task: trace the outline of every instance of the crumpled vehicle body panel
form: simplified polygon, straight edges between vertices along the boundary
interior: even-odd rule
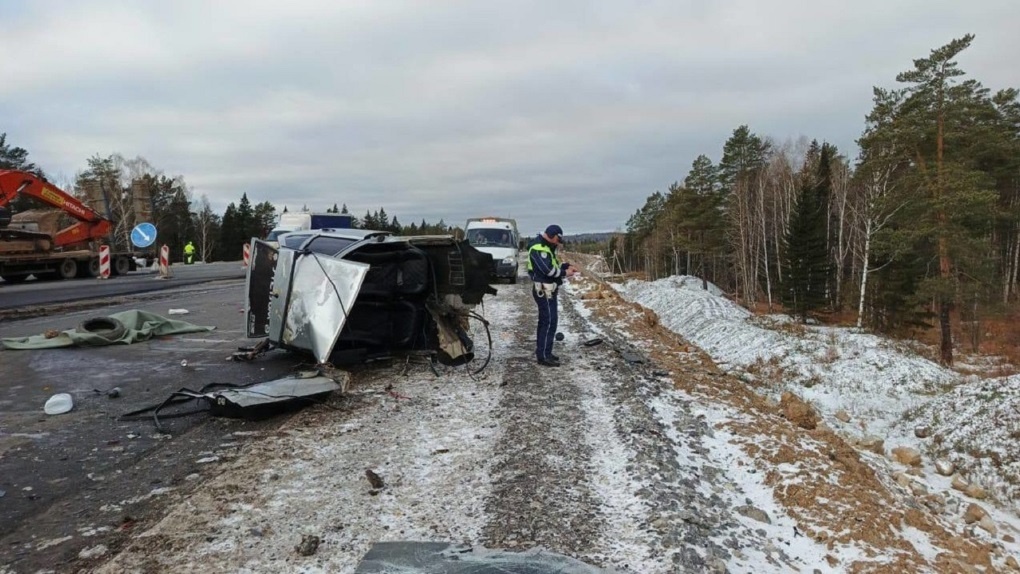
[[[448,340],[457,339],[456,349],[439,355],[460,362],[470,359],[471,343],[457,319],[482,301],[485,294],[495,294],[488,281],[493,258],[450,236],[397,237],[383,233],[360,230],[326,230],[287,235],[279,247],[260,240],[253,240],[246,296],[246,329],[248,337],[266,337],[278,347],[312,354],[319,363],[351,364],[408,352],[436,353]]]

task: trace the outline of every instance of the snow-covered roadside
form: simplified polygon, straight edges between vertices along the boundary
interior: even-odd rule
[[[700,279],[687,276],[668,278],[653,282],[631,281],[620,287],[620,292],[628,299],[655,311],[664,325],[708,353],[721,368],[771,388],[777,397],[784,390],[794,390],[830,416],[842,409],[859,422],[854,426],[858,432],[887,435],[895,432],[902,413],[926,404],[931,396],[959,382],[959,375],[924,358],[905,351],[883,338],[851,329],[801,325],[784,316],[754,316],[746,309],[721,296],[717,288],[703,291]]]
[[[983,380],[958,375],[877,336],[850,329],[802,326],[778,316],[755,317],[714,290],[705,291],[699,278],[673,277],[653,282],[631,281],[616,288],[624,297],[656,312],[661,324],[707,352],[720,367],[775,397],[789,389],[814,404],[827,424],[849,438],[875,434],[885,441],[885,449],[905,445],[953,462],[966,480],[979,485],[999,498],[1001,506],[997,510],[979,496],[975,499],[951,488],[950,477],[935,473],[934,459],[926,456],[918,476],[898,480],[903,487],[915,482],[944,499],[947,517],[955,514],[957,531],[971,530],[958,517],[971,502],[978,502],[989,512],[998,528],[991,538],[1008,553],[1017,554],[1016,538],[1020,524],[1015,503],[1020,471],[1015,453],[1020,451],[1020,377]],[[862,453],[876,467],[883,482],[895,489],[889,477],[904,469],[880,456]]]
[[[335,399],[329,408],[303,412],[276,434],[256,442],[218,476],[181,502],[160,523],[137,537],[131,546],[97,571],[107,573],[172,571],[225,572],[353,572],[373,543],[380,541],[427,540],[459,542],[479,540],[485,523],[484,502],[492,487],[489,472],[499,431],[491,411],[499,403],[502,389],[496,384],[474,380],[465,369],[451,369],[437,379],[427,365],[411,363],[407,375],[367,386],[371,389]],[[487,318],[497,324],[513,322],[514,309],[496,302],[486,308]],[[318,540],[314,555],[304,559],[294,549],[304,536]],[[513,340],[497,333],[493,342],[496,356],[504,355]],[[365,472],[370,469],[383,479],[386,488],[373,491]]]

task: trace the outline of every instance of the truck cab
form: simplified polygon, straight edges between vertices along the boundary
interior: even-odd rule
[[[518,279],[519,267],[519,236],[515,220],[506,218],[493,217],[469,218],[465,227],[466,238],[471,246],[479,251],[490,254],[493,259],[493,268],[491,274],[494,280],[506,279],[511,283],[516,283]]]
[[[265,241],[274,246],[278,246],[282,235],[298,231],[322,229],[348,229],[353,228],[354,217],[348,214],[300,212],[296,213],[281,213],[277,226],[267,234]]]

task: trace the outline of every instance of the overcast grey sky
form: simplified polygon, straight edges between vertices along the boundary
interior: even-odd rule
[[[1020,86],[1019,1],[1011,0],[707,1],[406,1],[209,0],[152,2],[0,0],[0,130],[51,175],[70,180],[93,155],[141,156],[168,175],[182,175],[197,197],[204,193],[218,212],[245,192],[252,201],[322,210],[345,202],[356,215],[382,208],[405,224],[423,219],[460,224],[470,215],[514,216],[528,234],[556,221],[569,233],[620,229],[649,194],[685,177],[693,159],[702,152],[718,162],[725,139],[741,124],[778,141],[804,136],[830,141],[851,154],[870,106],[872,85],[894,87],[894,77],[932,49],[970,32],[978,37],[959,60],[964,70],[993,90]]]

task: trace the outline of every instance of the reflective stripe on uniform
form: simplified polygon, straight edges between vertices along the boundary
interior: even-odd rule
[[[532,252],[537,251],[548,253],[551,259],[551,269],[558,269],[560,265],[556,256],[556,253],[543,243],[539,242],[531,246],[529,250],[529,256],[528,258],[527,269],[529,273],[533,271]]]

